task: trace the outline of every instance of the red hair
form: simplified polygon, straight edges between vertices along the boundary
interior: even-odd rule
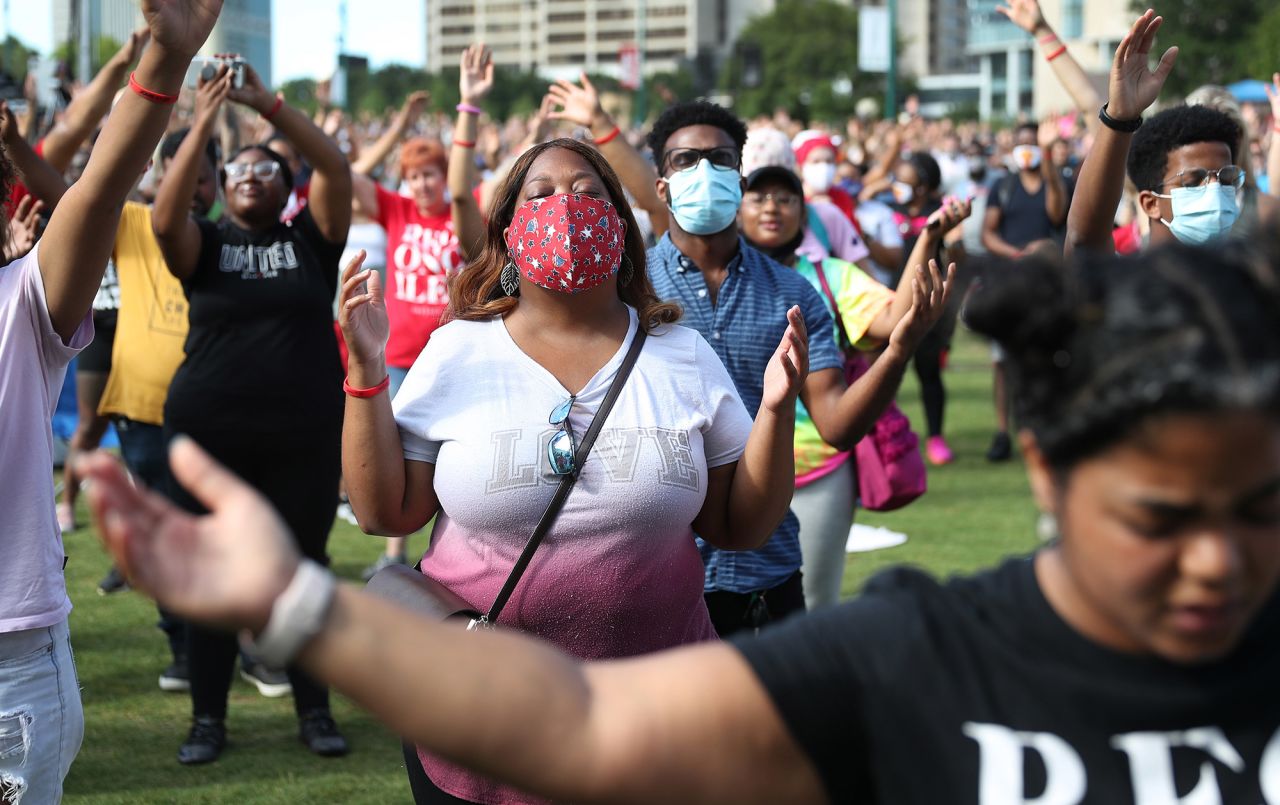
[[[410,171],[431,166],[437,167],[442,174],[447,173],[447,154],[443,146],[439,141],[422,137],[416,137],[408,140],[403,143],[400,150],[400,173],[402,177]]]

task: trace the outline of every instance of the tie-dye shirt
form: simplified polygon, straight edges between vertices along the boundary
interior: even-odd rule
[[[894,292],[869,276],[854,264],[835,258],[829,258],[821,262],[823,272],[839,307],[839,315],[848,336],[858,349],[873,349],[881,344],[865,334],[874,321],[892,303]],[[849,457],[850,453],[840,451],[823,441],[802,402],[797,400],[797,416],[794,446],[796,481],[797,487],[801,487],[835,470]],[[814,286],[830,309],[830,301],[824,292],[814,264],[808,258],[800,257],[795,269]],[[834,317],[836,311],[829,310]]]
[[[716,637],[703,598],[703,565],[691,527],[705,501],[709,470],[738,461],[753,425],[722,362],[696,330],[663,325],[648,338],[563,509],[499,618],[500,624],[536,635],[583,660],[630,656]],[[434,488],[442,507],[421,569],[482,612],[490,606],[560,481],[550,470],[546,446],[558,428],[547,423],[550,412],[571,396],[555,377],[516,346],[500,317],[482,321],[453,321],[436,330],[393,401],[406,459],[435,463]],[[523,803],[539,801],[424,754],[424,768],[437,786],[458,798],[479,803]],[[571,430],[580,441],[614,378],[637,327],[635,311],[626,342],[578,394],[570,414]]]

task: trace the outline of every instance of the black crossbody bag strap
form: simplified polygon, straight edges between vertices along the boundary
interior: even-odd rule
[[[609,413],[614,405],[641,351],[646,335],[642,328],[638,328],[629,349],[579,446],[575,455],[575,471],[562,477],[560,484],[489,610],[477,623],[482,627],[494,624],[522,577],[536,550],[549,531],[571,492]]]

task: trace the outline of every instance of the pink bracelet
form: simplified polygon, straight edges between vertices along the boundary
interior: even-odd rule
[[[476,106],[465,103],[459,103],[456,107],[456,111],[465,113],[469,113],[478,116],[483,115],[483,110]]]
[[[1058,41],[1058,36],[1054,33],[1049,33],[1042,37],[1037,40],[1041,45],[1047,45],[1053,42]]]

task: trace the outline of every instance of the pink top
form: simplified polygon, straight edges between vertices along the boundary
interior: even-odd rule
[[[39,245],[29,255],[0,268],[0,455],[0,560],[0,633],[47,627],[64,621],[71,609],[63,574],[63,543],[56,519],[53,482],[53,440],[51,419],[69,362],[93,339],[92,315],[89,311],[67,346],[52,325],[37,257]]]

